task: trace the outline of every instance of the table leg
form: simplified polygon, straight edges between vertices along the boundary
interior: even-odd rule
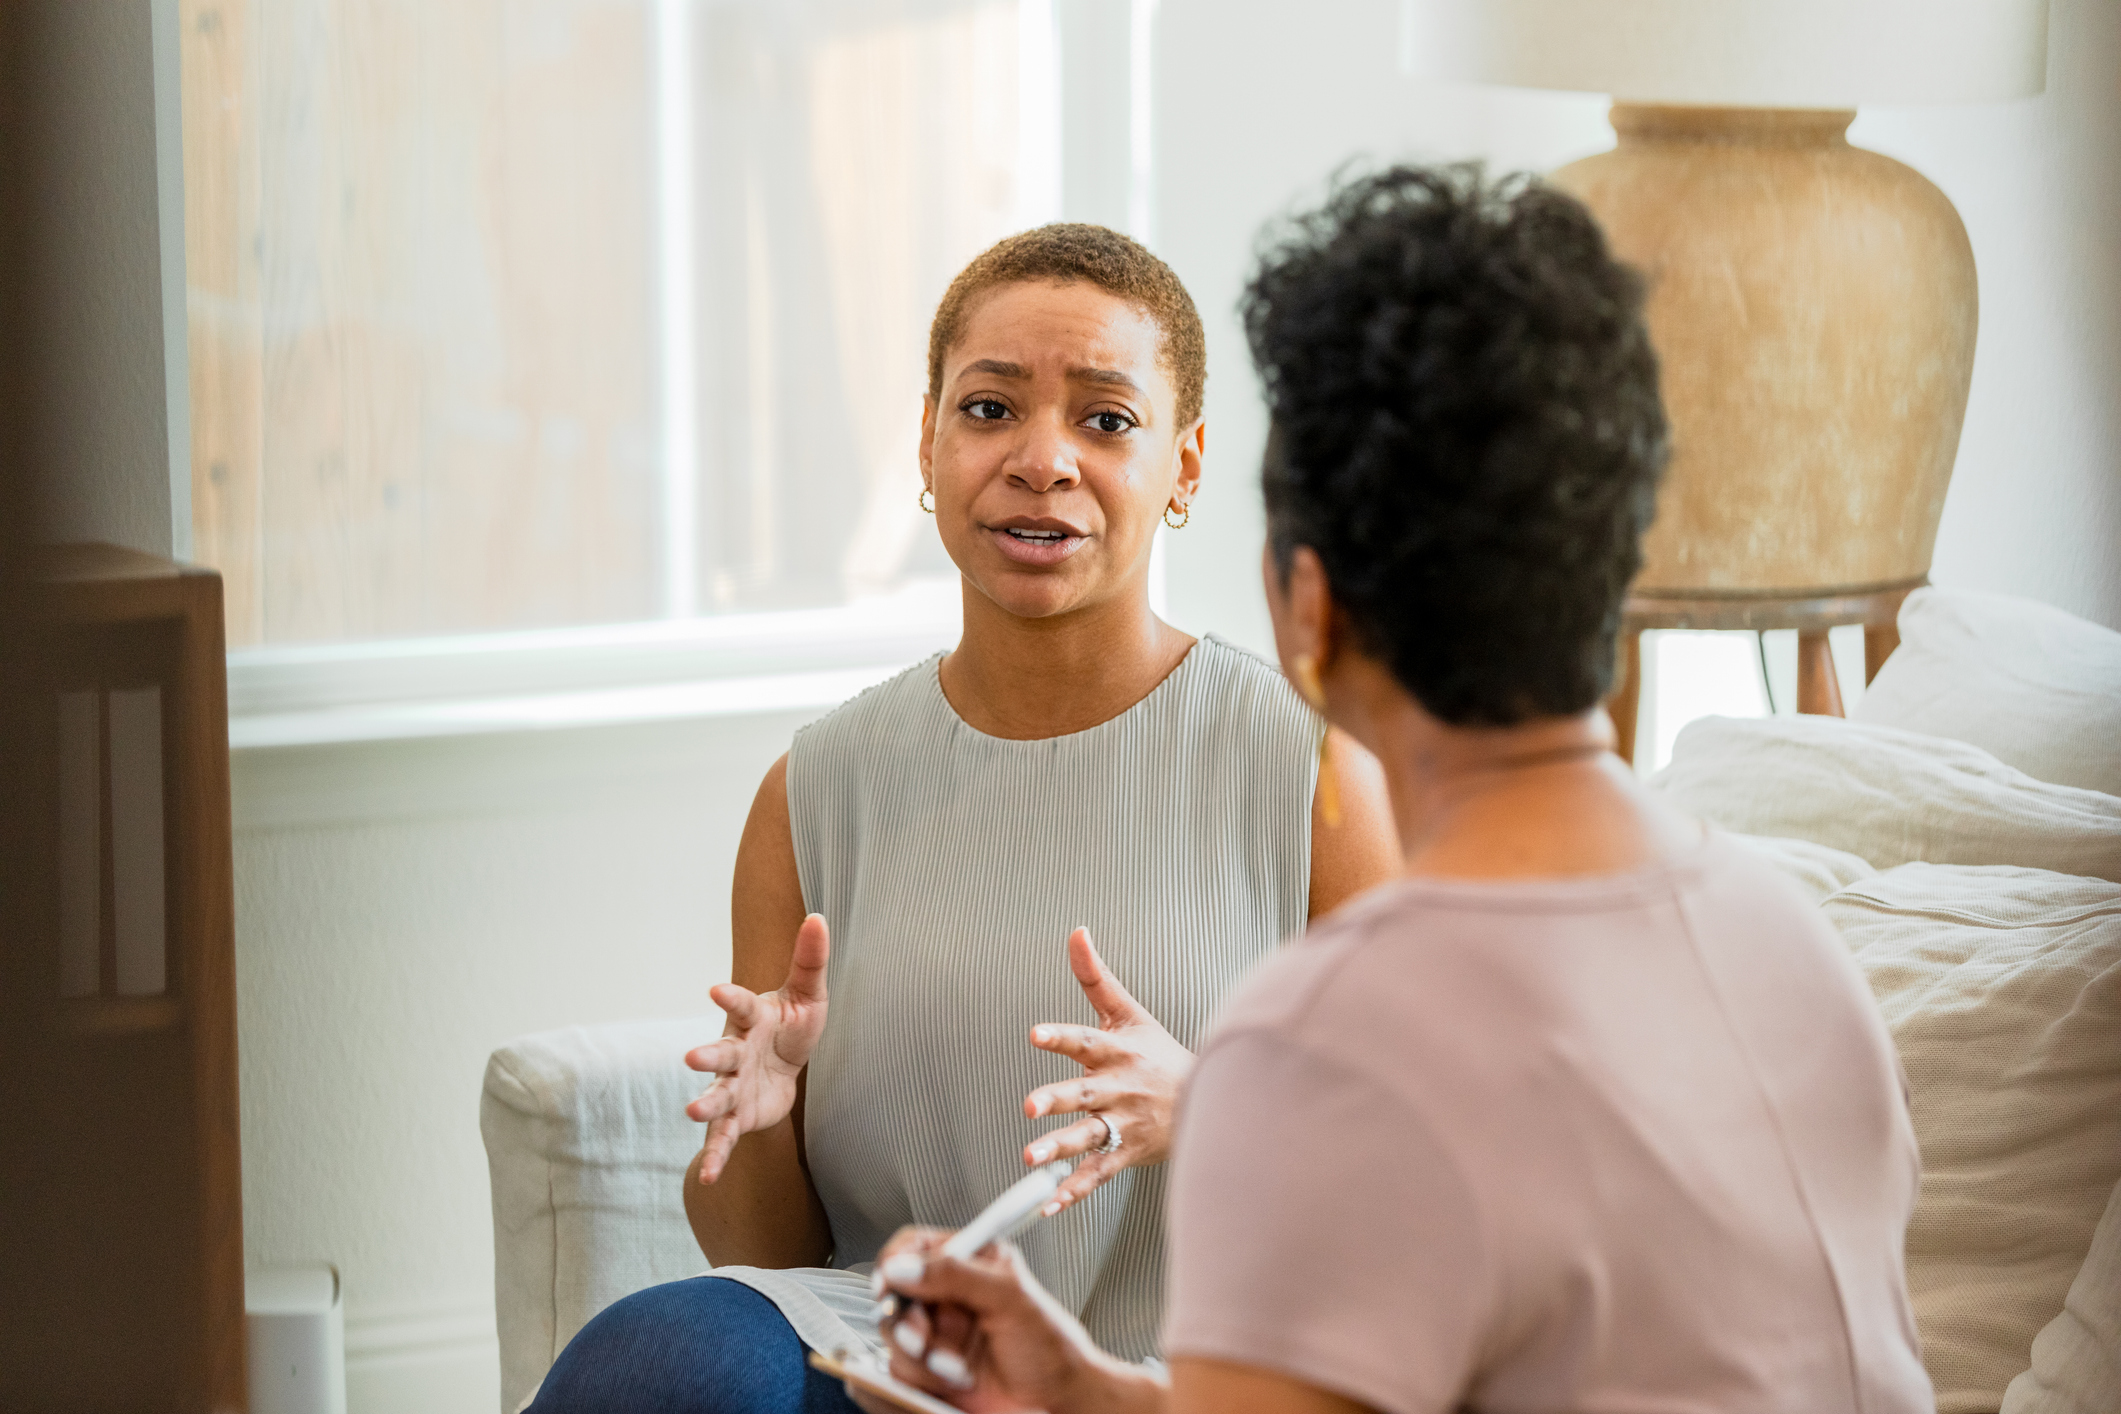
[[[1800,630],[1798,644],[1798,713],[1840,717],[1846,715],[1831,651],[1828,630]]]
[[[1622,632],[1620,680],[1607,700],[1607,708],[1615,727],[1617,740],[1616,749],[1621,759],[1633,764],[1642,680],[1641,665],[1641,631],[1624,628]]]

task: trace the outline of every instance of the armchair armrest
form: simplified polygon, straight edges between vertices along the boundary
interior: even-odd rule
[[[529,1396],[567,1341],[605,1306],[644,1287],[699,1274],[707,1269],[681,1205],[681,1173],[702,1142],[703,1127],[685,1117],[683,1107],[703,1086],[680,1059],[688,1048],[721,1033],[723,1019],[719,1016],[565,1028],[520,1038],[492,1053],[484,1077],[480,1123],[489,1163],[494,1229],[496,1314],[500,1350],[503,1411],[514,1410]]]

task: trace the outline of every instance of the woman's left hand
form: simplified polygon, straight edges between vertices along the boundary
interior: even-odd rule
[[[1084,1197],[1126,1167],[1161,1163],[1168,1155],[1177,1101],[1196,1058],[1132,997],[1106,969],[1086,930],[1078,927],[1068,940],[1070,967],[1099,1019],[1096,1027],[1043,1022],[1029,1032],[1032,1045],[1077,1060],[1087,1071],[1082,1078],[1039,1087],[1024,1099],[1027,1117],[1077,1113],[1089,1117],[1039,1138],[1024,1150],[1027,1166],[1084,1155],[1045,1210],[1049,1216]],[[1120,1144],[1112,1153],[1095,1153],[1115,1133]]]

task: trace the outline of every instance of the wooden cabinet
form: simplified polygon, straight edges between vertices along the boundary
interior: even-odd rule
[[[34,566],[8,667],[7,930],[0,944],[0,1047],[9,1111],[0,1127],[0,1253],[0,1405],[11,1411],[240,1411],[245,1407],[243,1280],[225,667],[219,575],[105,545],[49,549]]]

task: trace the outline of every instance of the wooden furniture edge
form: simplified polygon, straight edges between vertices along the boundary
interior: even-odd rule
[[[1606,704],[1616,730],[1618,755],[1633,763],[1642,689],[1641,635],[1652,630],[1763,631],[1796,630],[1799,638],[1798,712],[1813,715],[1844,715],[1843,701],[1827,635],[1832,627],[1861,624],[1865,634],[1865,679],[1867,684],[1899,644],[1897,617],[1906,596],[1929,583],[1926,576],[1909,581],[1782,594],[1630,594],[1622,605],[1617,683]]]

